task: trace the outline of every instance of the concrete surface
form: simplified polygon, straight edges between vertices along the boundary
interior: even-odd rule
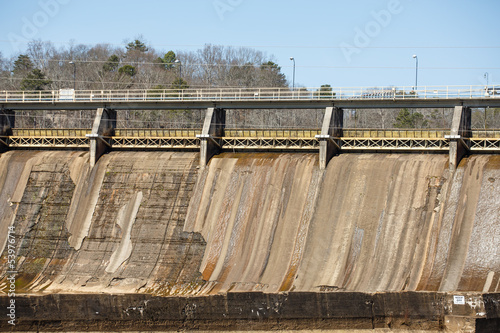
[[[224,153],[214,157],[206,168],[199,169],[199,154],[176,152],[114,152],[104,155],[92,170],[88,167],[89,153],[61,151],[11,151],[0,155],[0,244],[3,250],[0,262],[2,291],[7,287],[7,229],[15,227],[16,291],[19,302],[36,302],[38,311],[60,297],[70,297],[69,305],[89,298],[103,309],[111,302],[121,302],[114,315],[131,305],[127,297],[156,298],[161,302],[185,302],[194,297],[201,302],[210,302],[218,297],[246,297],[252,302],[301,292],[310,297],[342,297],[351,292],[353,298],[369,296],[370,302],[383,293],[384,300],[379,329],[391,328],[387,321],[396,316],[398,324],[392,328],[404,329],[404,311],[412,302],[389,299],[414,294],[424,305],[414,312],[413,329],[470,331],[482,327],[498,328],[500,279],[500,155],[478,155],[463,159],[454,174],[449,171],[448,156],[406,154],[345,154],[333,158],[325,171],[319,169],[316,154],[289,154],[267,153],[239,154]],[[368,315],[358,306],[347,314],[363,318],[363,329],[371,329],[376,307],[371,305]],[[472,295],[466,310],[455,310],[450,300],[454,294]],[[319,322],[326,321],[331,302],[307,303],[322,314]],[[54,317],[26,317],[32,323],[48,323],[63,315],[64,303]],[[293,327],[298,330],[335,329],[337,324],[305,326],[306,321]],[[228,324],[231,330],[245,330],[245,316],[239,325]],[[301,300],[289,310],[299,314],[310,307],[300,308]],[[100,322],[87,330],[113,329]],[[356,329],[357,320],[349,320],[344,329]],[[269,330],[273,328],[271,320],[258,329]],[[8,302],[8,296],[2,296],[0,303]],[[216,330],[218,326],[208,325],[207,329]],[[339,313],[334,321],[346,317]],[[126,327],[137,331],[144,327]]]

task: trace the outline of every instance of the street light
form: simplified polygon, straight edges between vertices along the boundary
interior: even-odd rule
[[[71,61],[70,60],[69,64],[73,65],[74,69],[73,67],[73,75],[74,87],[75,92],[76,90],[76,66],[75,62]]]
[[[180,60],[177,59],[173,62],[179,64],[179,74],[181,80],[182,78],[182,64]]]
[[[414,89],[417,90],[418,86],[418,59],[417,55],[413,55],[413,57],[416,61],[416,64],[415,85]]]
[[[292,90],[294,90],[295,86],[295,61],[294,57],[290,57],[290,60],[293,61],[293,81]]]
[[[490,73],[486,72],[484,73],[484,77],[486,80],[485,97],[489,97],[490,96],[489,93],[488,89],[489,81],[489,74]],[[486,113],[486,108],[485,111]]]

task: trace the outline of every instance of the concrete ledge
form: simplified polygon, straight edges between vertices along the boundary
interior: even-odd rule
[[[152,330],[173,331],[181,329],[228,330],[270,330],[283,329],[347,329],[399,328],[425,330],[455,329],[461,325],[476,325],[476,320],[483,327],[498,329],[500,294],[460,293],[465,298],[465,304],[453,304],[453,294],[433,292],[392,292],[375,294],[356,292],[295,292],[272,294],[249,292],[245,293],[229,293],[221,295],[186,297],[159,297],[142,294],[111,295],[107,294],[54,294],[41,296],[19,295],[15,297],[16,330],[96,330],[100,331],[117,330]],[[0,307],[6,309],[12,298],[0,296]],[[6,319],[0,322],[0,330],[13,329]]]

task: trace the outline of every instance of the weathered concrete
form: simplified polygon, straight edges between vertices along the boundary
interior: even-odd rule
[[[335,138],[343,137],[343,109],[332,107],[327,107],[325,111],[321,132],[321,135],[316,136],[320,141],[319,161],[320,169],[326,169],[327,164],[332,158],[332,157],[340,152],[340,147]]]
[[[205,115],[205,118],[202,130],[202,134],[197,136],[200,140],[200,165],[203,169],[207,165],[210,159],[215,155],[220,153],[222,144],[220,138],[224,136],[226,114],[225,110],[216,108],[208,108]]]
[[[476,332],[498,332],[498,314],[477,314],[484,309],[484,302],[499,302],[499,295],[466,294],[467,303],[463,305],[453,305],[453,296],[443,293],[381,293],[375,294],[351,292],[330,292],[326,293],[296,292],[269,294],[255,293],[233,293],[201,297],[157,297],[141,294],[110,295],[99,294],[28,296],[18,296],[16,300],[17,330],[64,331],[70,330],[101,331],[141,330],[162,331],[188,331],[192,330],[229,331],[347,330],[380,330],[385,329],[409,331],[428,331],[469,332],[477,327],[489,327],[490,331],[480,329]],[[0,298],[0,309],[9,306],[9,298],[4,296]],[[13,328],[3,319],[0,324],[2,330]]]
[[[466,142],[464,141],[471,137],[471,109],[467,107],[460,106],[456,106],[454,110],[452,125],[449,138],[450,140],[450,146],[449,150],[450,162],[449,166],[451,172],[455,171],[458,165],[464,156],[468,154],[469,150]]]
[[[196,319],[190,327],[217,330],[220,324],[236,331],[254,327],[270,330],[274,327],[331,329],[343,323],[349,327],[403,327],[408,324],[417,329],[439,330],[450,327],[465,331],[475,325],[498,328],[500,265],[497,237],[500,233],[500,156],[484,155],[465,157],[453,174],[448,173],[448,156],[405,154],[343,154],[331,160],[325,171],[320,170],[316,154],[238,154],[224,153],[213,157],[206,168],[199,170],[199,154],[175,152],[113,152],[103,155],[93,169],[88,163],[89,153],[61,151],[11,151],[0,155],[0,243],[3,247],[0,265],[3,286],[7,284],[7,228],[15,227],[16,289],[20,302],[35,302],[39,306],[25,305],[38,315],[26,313],[26,322],[54,329],[57,319],[65,327],[71,320],[68,314],[41,315],[55,305],[77,307],[74,323],[96,329],[111,329],[106,322],[126,329],[129,319],[145,311],[140,302],[158,296],[159,308],[138,324],[174,322],[171,327],[183,323],[187,314]],[[300,296],[288,296],[286,311],[294,316],[268,317],[261,321],[247,316],[264,299],[269,303],[291,294]],[[357,308],[344,316],[336,304],[343,304],[347,292]],[[466,309],[454,304],[452,295],[466,295]],[[229,309],[239,316],[209,322],[203,320],[230,314]],[[310,310],[323,317],[293,318]],[[108,321],[100,321],[90,313],[109,313]],[[182,313],[178,318],[165,318],[163,313]],[[193,312],[193,304],[210,312]]]
[[[91,134],[87,136],[90,138],[90,164],[91,168],[93,168],[101,156],[110,150],[110,141],[102,137],[105,136],[114,136],[114,130],[116,127],[116,111],[111,109],[99,108],[96,113],[92,130]]]

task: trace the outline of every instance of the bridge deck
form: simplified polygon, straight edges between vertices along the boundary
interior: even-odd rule
[[[459,105],[474,107],[500,107],[500,86],[429,86],[416,89],[412,87],[392,88],[327,88],[322,87],[293,89],[285,88],[231,88],[174,90],[170,89],[160,90],[151,89],[135,90],[99,90],[67,91],[0,91],[0,108],[15,110],[48,110],[61,109],[74,110],[95,109],[102,107],[118,110],[127,109],[193,109],[215,107],[230,109],[286,108],[295,109],[322,108],[334,105],[341,108],[392,108],[415,107],[453,107]]]

